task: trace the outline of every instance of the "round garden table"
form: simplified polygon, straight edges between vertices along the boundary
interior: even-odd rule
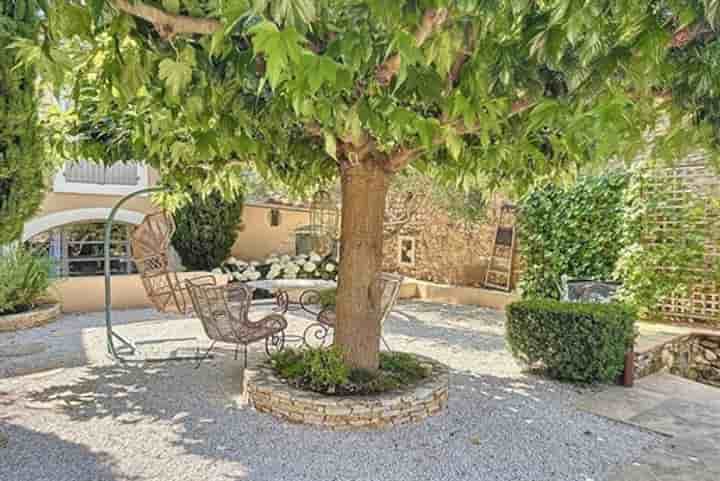
[[[246,282],[247,286],[253,289],[260,289],[268,291],[274,295],[277,306],[274,311],[284,314],[290,311],[304,311],[316,318],[321,312],[310,307],[319,305],[320,291],[338,287],[335,281],[312,279],[277,279],[275,280],[262,280]],[[310,334],[307,329],[302,336],[285,335],[285,342],[298,342],[309,346],[306,337]]]

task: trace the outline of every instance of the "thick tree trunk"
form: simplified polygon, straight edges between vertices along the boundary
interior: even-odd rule
[[[369,159],[342,171],[342,199],[341,254],[337,300],[337,326],[335,332],[335,344],[341,347],[349,364],[354,367],[375,370],[379,366],[380,318],[380,294],[375,279],[381,268],[385,204],[390,176],[374,160]]]

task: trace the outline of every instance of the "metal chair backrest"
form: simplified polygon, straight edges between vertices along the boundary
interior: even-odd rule
[[[392,310],[399,296],[401,287],[404,277],[400,275],[385,273],[380,273],[377,277],[377,281],[380,285],[381,292],[380,321],[382,326]]]
[[[252,291],[244,285],[237,285],[230,289],[226,286],[218,286],[213,275],[186,281],[187,288],[196,314],[201,321],[206,334],[211,340],[226,341],[238,340],[242,337],[241,326],[247,324],[248,314],[252,297]],[[229,308],[232,302],[233,309]]]

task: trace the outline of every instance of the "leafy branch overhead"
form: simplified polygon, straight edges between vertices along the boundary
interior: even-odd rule
[[[390,173],[401,170],[410,162],[460,184],[480,180],[522,188],[540,176],[554,176],[612,157],[631,158],[644,148],[644,134],[662,118],[671,119],[667,135],[676,145],[679,131],[686,145],[712,142],[710,128],[687,129],[688,122],[717,121],[720,110],[714,86],[720,79],[705,51],[717,47],[718,1],[665,0],[658,2],[623,0],[572,0],[471,2],[463,0],[380,1],[326,0],[222,0],[102,1],[58,0],[47,13],[48,41],[64,38],[42,50],[47,60],[69,57],[74,109],[64,115],[70,119],[72,145],[56,144],[59,153],[108,160],[145,157],[181,185],[215,185],[245,162],[254,161],[261,172],[273,175],[299,191],[311,187],[369,158]],[[655,142],[658,155],[666,151],[663,136]]]

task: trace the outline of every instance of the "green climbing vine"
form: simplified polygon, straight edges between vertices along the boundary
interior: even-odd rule
[[[720,271],[706,254],[706,246],[716,229],[707,213],[713,207],[707,205],[708,199],[675,181],[659,178],[650,171],[636,172],[624,195],[623,230],[621,240],[623,248],[618,259],[615,274],[623,283],[620,293],[621,298],[639,308],[642,316],[649,316],[664,296],[687,297],[693,287],[704,281],[720,279]]]

